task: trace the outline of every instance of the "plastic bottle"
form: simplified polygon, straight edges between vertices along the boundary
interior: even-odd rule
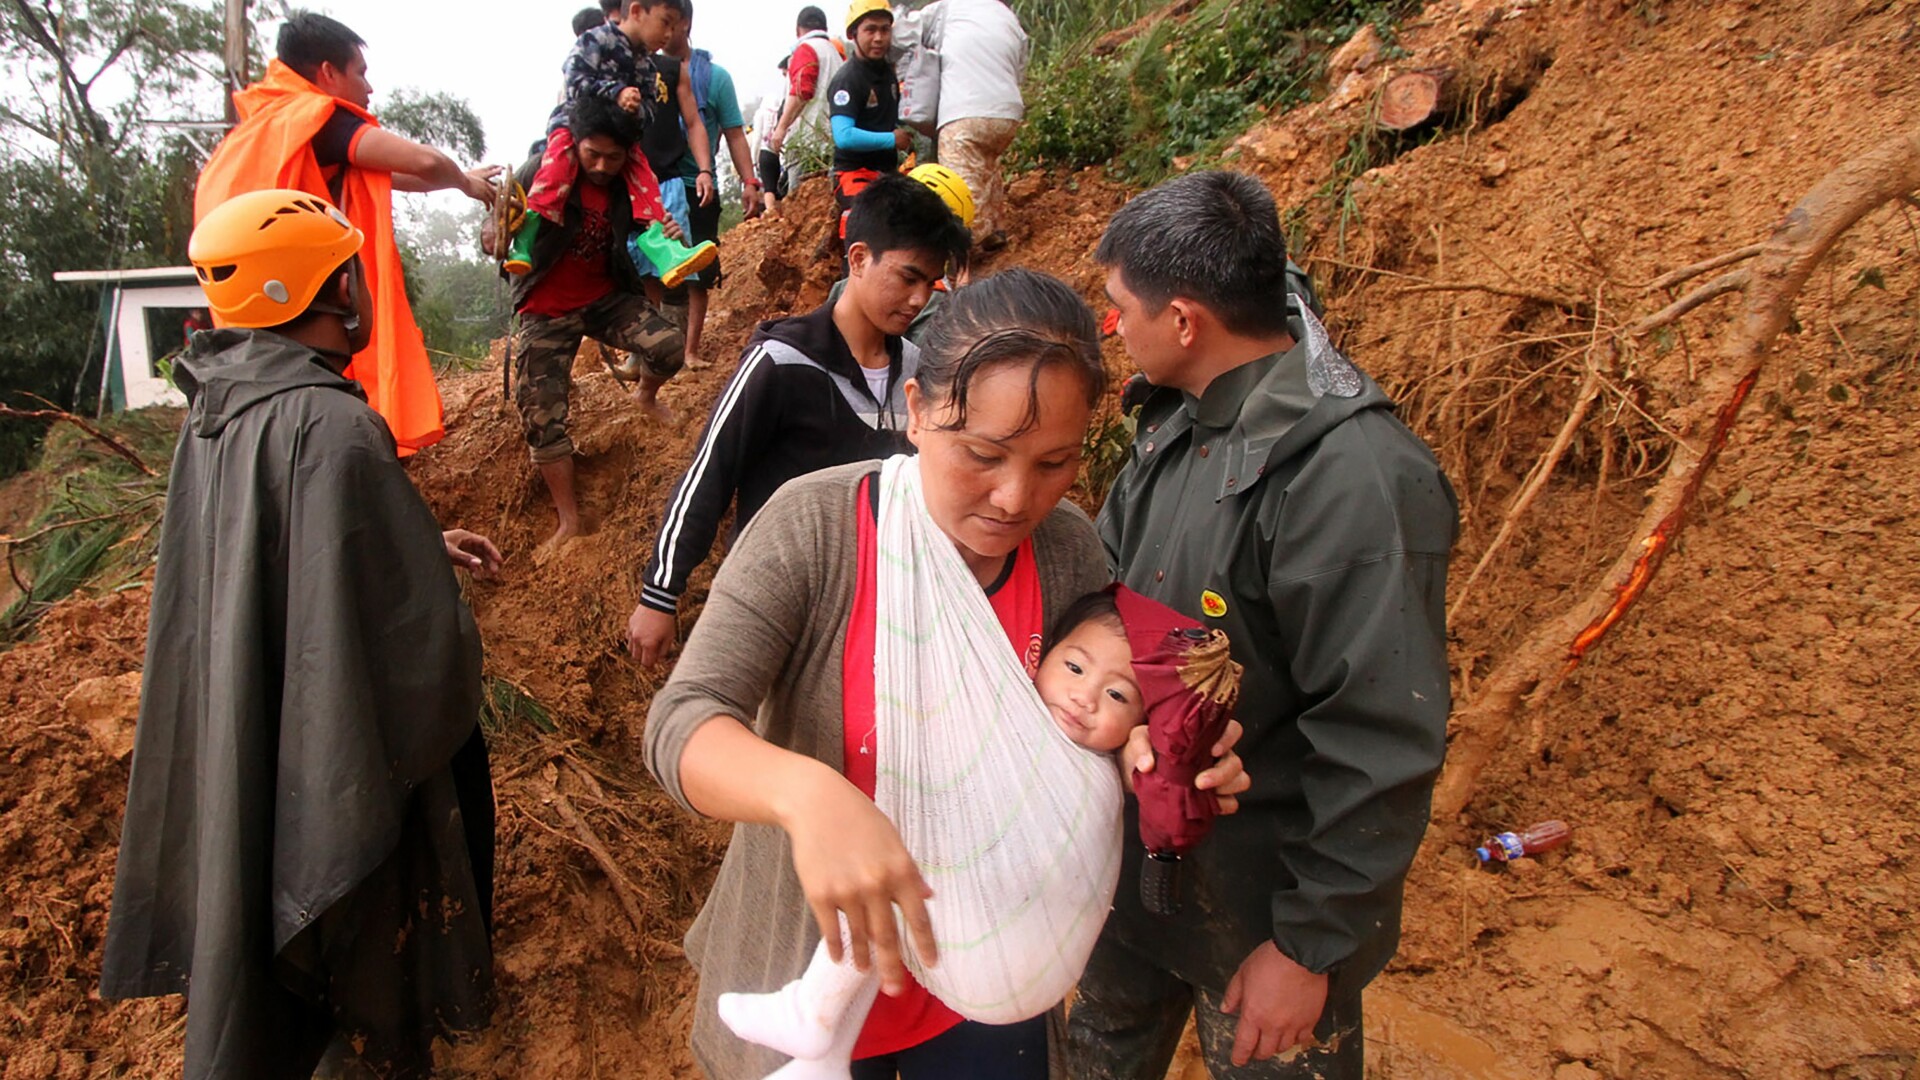
[[[1571,828],[1567,823],[1557,820],[1549,820],[1531,826],[1517,833],[1511,832],[1497,834],[1475,850],[1480,863],[1506,862],[1519,858],[1533,856],[1565,845],[1571,838]]]

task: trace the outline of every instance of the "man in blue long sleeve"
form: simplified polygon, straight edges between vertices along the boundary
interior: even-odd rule
[[[892,41],[893,15],[887,0],[854,0],[848,12],[847,35],[853,44],[853,55],[834,77],[828,91],[830,122],[834,149],[832,162],[835,197],[841,211],[839,232],[844,242],[848,212],[855,197],[880,174],[898,171],[899,153],[911,147],[912,133],[900,126],[898,78],[888,56]]]

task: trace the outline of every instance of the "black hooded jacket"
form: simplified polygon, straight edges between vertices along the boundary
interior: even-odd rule
[[[191,1078],[307,1076],[333,1033],[351,1036],[370,1060],[418,1065],[434,1034],[483,1024],[492,968],[486,925],[487,855],[472,846],[461,798],[490,833],[491,800],[460,788],[450,764],[477,746],[481,646],[432,515],[397,461],[393,439],[356,384],[325,368],[312,350],[273,332],[201,332],[174,371],[191,404],[173,461],[152,602],[135,749],[103,965],[102,993],[110,999],[190,992],[184,1075]]]
[[[890,364],[886,402],[877,400],[832,318],[831,300],[808,314],[763,323],[755,332],[731,381],[718,398],[691,463],[668,501],[643,578],[641,603],[656,610],[674,613],[690,572],[708,555],[730,503],[735,505],[735,535],[782,485],[790,479],[822,468],[909,452],[903,383],[917,372],[920,351],[910,340],[886,338]]]

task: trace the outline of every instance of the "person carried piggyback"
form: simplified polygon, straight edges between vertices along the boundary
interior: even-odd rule
[[[597,96],[638,117],[643,129],[680,124],[681,118],[658,104],[661,99],[679,101],[678,85],[661,92],[657,84],[666,80],[654,54],[668,43],[678,19],[685,18],[681,0],[631,0],[619,20],[596,26],[578,37],[564,64],[563,98],[549,116],[546,146],[526,197],[528,213],[513,237],[502,268],[516,277],[531,272],[533,243],[543,219],[556,227],[563,226],[566,200],[579,175],[568,124],[573,104],[582,96]],[[668,288],[706,267],[718,254],[712,242],[690,248],[678,241],[686,234],[666,205],[662,185],[643,153],[630,155],[624,176],[635,220],[650,223],[633,241]],[[676,84],[685,77],[676,64]],[[698,134],[704,146],[704,127]]]
[[[1203,839],[1218,810],[1213,794],[1194,788],[1196,774],[1213,762],[1238,692],[1242,666],[1231,660],[1226,636],[1117,584],[1082,597],[1061,611],[1032,675],[1031,694],[1002,702],[994,734],[1038,740],[1052,754],[1085,759],[1084,750],[1107,756],[1123,747],[1143,724],[1154,753],[1130,779],[1139,799],[1140,836],[1148,851],[1138,886],[1149,909],[1178,911],[1177,856]],[[1090,920],[1095,931],[1111,900],[1117,868],[1097,857],[1080,866],[1014,868],[983,859],[964,866],[945,857],[1000,843],[1000,838],[963,835],[949,851],[920,853],[925,873],[944,870],[942,940],[975,938],[984,924],[990,937],[1013,938],[1017,947],[982,950],[942,947],[939,968],[915,974],[952,1009],[983,1022],[1006,1023],[1060,1000],[1079,973],[1068,926]],[[841,1080],[850,1076],[854,1047],[880,982],[876,972],[860,972],[850,958],[836,962],[822,941],[801,978],[767,994],[722,993],[717,1004],[720,1017],[736,1035],[793,1057],[768,1080]],[[1119,820],[1098,811],[1118,788],[1113,770],[1047,770],[1053,790],[1047,806],[1023,806],[1010,829],[1052,835],[1077,832],[1076,843],[1041,850],[1099,849],[1097,832],[1107,832],[1108,850],[1118,852]],[[1006,1001],[963,1003],[940,991],[947,985],[1027,989]],[[1070,891],[1043,883],[1063,871],[1096,869],[1078,881],[1080,909],[1058,903]],[[956,935],[946,919],[963,907],[968,931]],[[1044,735],[1049,723],[1072,747]]]

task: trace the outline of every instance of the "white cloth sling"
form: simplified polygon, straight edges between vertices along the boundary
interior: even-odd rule
[[[1003,1025],[1039,1015],[1062,1001],[1084,968],[1112,900],[1120,868],[1123,792],[1114,759],[1073,744],[1052,721],[971,570],[925,509],[918,458],[902,456],[885,461],[880,477],[875,626],[876,803],[895,825],[935,895],[927,906],[940,955],[932,968],[906,949],[908,970],[937,999],[970,1020]],[[795,1057],[775,1078],[846,1077],[852,1046],[871,1002],[874,978],[829,961],[823,944],[800,979],[769,995],[722,994],[719,1014],[737,1034]]]

